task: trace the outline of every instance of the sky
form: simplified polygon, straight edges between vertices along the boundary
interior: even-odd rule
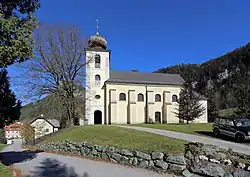
[[[80,29],[83,35],[88,36],[95,34],[96,29],[96,19],[99,19],[99,27],[100,35],[104,36],[108,42],[108,47],[111,51],[111,66],[113,70],[129,70],[136,69],[140,71],[152,72],[160,68],[182,63],[200,63],[217,57],[223,54],[250,42],[250,13],[249,9],[250,5],[250,0],[211,0],[207,1],[195,0],[127,0],[70,0],[41,0],[41,8],[37,11],[36,15],[39,21],[45,23],[75,25]],[[13,79],[17,74],[15,68],[9,67],[9,74]]]

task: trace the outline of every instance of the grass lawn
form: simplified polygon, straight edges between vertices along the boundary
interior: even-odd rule
[[[131,149],[138,150],[145,152],[160,151],[167,153],[176,154],[182,154],[184,151],[184,147],[185,141],[181,140],[174,139],[159,135],[133,130],[126,129],[118,127],[105,125],[100,126],[94,125],[96,126],[87,125],[89,126],[85,126],[75,127],[65,130],[59,134],[45,140],[40,144],[51,142],[69,140],[77,141],[82,142],[86,141],[92,144],[105,145],[113,146],[121,148]]]
[[[8,168],[4,165],[0,163],[0,177],[12,177],[12,170],[9,168]],[[0,144],[0,150],[2,150],[5,146],[6,148],[6,144]]]
[[[212,124],[208,123],[198,123],[194,124],[134,124],[129,126],[135,126],[144,127],[160,129],[173,131],[186,133],[193,134],[197,134],[202,135],[202,134],[206,135],[207,134],[212,133]]]

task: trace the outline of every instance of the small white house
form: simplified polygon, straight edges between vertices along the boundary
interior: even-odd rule
[[[34,127],[35,131],[35,138],[38,138],[47,134],[50,134],[55,132],[59,130],[60,126],[60,124],[58,120],[56,119],[47,119],[42,116],[41,116],[39,117],[38,117],[32,120],[30,123],[31,126]]]

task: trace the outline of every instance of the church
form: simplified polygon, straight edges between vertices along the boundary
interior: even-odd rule
[[[86,60],[86,82],[85,115],[84,120],[80,120],[80,125],[87,124],[127,124],[150,123],[178,123],[180,122],[175,113],[178,106],[177,100],[179,99],[179,95],[184,79],[178,74],[168,74],[144,72],[120,71],[110,70],[110,64],[111,60],[110,56],[111,52],[107,47],[107,42],[105,38],[100,35],[97,28],[96,34],[90,37],[88,41],[88,45],[85,50]],[[202,97],[201,102],[206,110],[202,116],[194,121],[200,123],[207,123],[207,99]]]

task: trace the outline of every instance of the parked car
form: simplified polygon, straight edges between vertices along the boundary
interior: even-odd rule
[[[243,142],[247,140],[250,140],[250,119],[248,118],[231,118],[219,117],[221,118],[216,118],[216,119],[213,125],[213,130],[214,136],[218,137],[221,135],[223,135],[228,136],[233,138],[238,142]]]

